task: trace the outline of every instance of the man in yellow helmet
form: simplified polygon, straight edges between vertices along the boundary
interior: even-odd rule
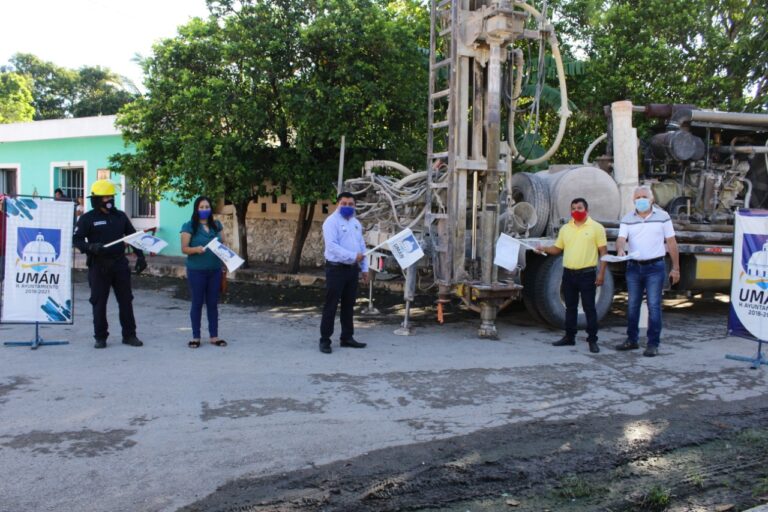
[[[79,217],[73,238],[73,243],[81,252],[87,254],[88,278],[91,291],[90,301],[93,309],[95,348],[105,348],[107,339],[109,335],[106,311],[110,288],[114,289],[119,309],[119,317],[122,330],[122,342],[127,345],[136,347],[144,345],[136,336],[136,324],[132,306],[131,274],[125,252],[125,246],[123,242],[108,247],[104,245],[136,232],[127,215],[114,207],[115,187],[111,181],[105,179],[94,182],[91,189],[91,202],[92,210]],[[138,274],[148,266],[142,251],[135,249],[137,257],[135,269]]]

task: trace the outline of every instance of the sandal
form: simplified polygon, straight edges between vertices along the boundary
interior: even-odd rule
[[[192,340],[188,342],[188,347],[191,348],[195,349],[200,347],[201,343],[199,340]]]
[[[218,340],[209,342],[212,344],[219,347],[225,347],[227,346],[227,342],[226,341],[222,339],[218,339]]]

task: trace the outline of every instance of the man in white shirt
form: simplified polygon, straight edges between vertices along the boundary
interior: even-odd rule
[[[350,192],[341,192],[337,198],[337,209],[323,222],[323,235],[325,247],[326,294],[321,323],[321,336],[318,349],[323,353],[331,353],[331,337],[334,331],[335,315],[340,300],[341,308],[340,314],[341,326],[340,347],[363,348],[367,345],[356,341],[353,337],[354,332],[353,315],[357,292],[358,280],[362,277],[364,284],[368,284],[368,263],[364,254],[366,250],[362,226],[355,217],[355,198]]]
[[[646,187],[637,187],[632,195],[636,210],[622,217],[616,245],[618,255],[623,256],[627,251],[635,257],[628,261],[625,276],[628,291],[627,338],[625,342],[616,346],[616,350],[623,351],[638,349],[640,307],[645,293],[649,312],[649,319],[647,331],[648,342],[643,355],[647,357],[657,356],[662,326],[661,309],[662,295],[666,276],[665,257],[667,251],[670,256],[672,267],[669,278],[674,285],[680,279],[679,254],[671,219],[667,213],[655,206],[651,190]]]

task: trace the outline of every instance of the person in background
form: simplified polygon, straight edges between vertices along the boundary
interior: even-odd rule
[[[80,219],[79,218],[84,212],[84,198],[82,197],[78,197],[75,209],[75,213],[76,219]]]
[[[574,346],[577,328],[579,297],[587,320],[587,340],[590,352],[599,353],[598,338],[598,323],[595,303],[597,287],[603,284],[607,262],[601,261],[597,270],[599,257],[607,254],[607,240],[604,227],[588,216],[588,202],[582,198],[576,198],[571,201],[571,220],[559,230],[554,246],[538,247],[540,251],[552,255],[563,254],[563,273],[561,287],[566,304],[565,327],[565,335],[559,340],[551,344],[555,346]]]
[[[58,201],[63,201],[68,199],[61,188],[56,188],[54,192],[54,199]]]
[[[672,267],[669,276],[671,283],[676,284],[680,278],[679,254],[672,222],[668,214],[654,205],[653,195],[649,187],[636,187],[633,196],[635,210],[621,218],[618,238],[616,242],[617,255],[624,256],[627,251],[634,257],[627,262],[625,278],[628,296],[627,327],[627,340],[614,348],[619,351],[635,350],[639,348],[639,326],[640,310],[644,294],[647,298],[648,312],[647,344],[643,355],[647,357],[657,356],[662,326],[662,295],[666,277],[665,254],[669,253]]]
[[[341,309],[340,316],[341,324],[340,347],[363,348],[367,345],[353,339],[354,329],[353,318],[358,282],[362,278],[364,284],[368,284],[368,263],[365,255],[366,247],[360,222],[355,217],[355,198],[350,192],[342,192],[337,197],[337,209],[323,222],[323,231],[326,280],[326,292],[320,329],[321,333],[319,348],[322,353],[331,354],[331,337],[333,333],[336,313],[339,302],[341,300]]]
[[[218,304],[222,277],[222,261],[205,246],[215,239],[221,241],[222,224],[214,219],[210,198],[201,195],[194,202],[192,216],[181,228],[181,244],[182,252],[187,255],[186,269],[191,297],[190,317],[192,325],[192,340],[187,343],[190,348],[199,348],[201,343],[201,330],[202,308],[205,303],[208,325],[208,330],[211,345],[226,347],[228,342],[218,337]]]
[[[91,291],[90,299],[93,309],[95,348],[100,349],[106,348],[109,334],[106,312],[110,289],[114,289],[119,309],[119,317],[122,330],[122,344],[137,347],[144,345],[136,336],[136,323],[132,306],[131,274],[125,252],[126,245],[122,241],[106,248],[106,245],[136,232],[134,227],[125,213],[117,209],[114,204],[115,185],[107,179],[94,182],[91,189],[91,200],[92,210],[79,217],[73,236],[73,243],[81,252],[87,254],[88,280]],[[134,249],[137,256],[135,268],[137,275],[148,267],[142,251]]]

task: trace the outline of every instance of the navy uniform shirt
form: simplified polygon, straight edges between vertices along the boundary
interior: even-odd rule
[[[99,209],[93,209],[79,217],[73,236],[73,244],[84,254],[89,243],[99,243],[106,244],[122,238],[136,231],[126,214],[114,208],[108,213],[104,213]],[[115,257],[125,253],[125,243],[121,242],[103,250],[98,257]],[[143,252],[134,248],[137,255],[142,256]]]

